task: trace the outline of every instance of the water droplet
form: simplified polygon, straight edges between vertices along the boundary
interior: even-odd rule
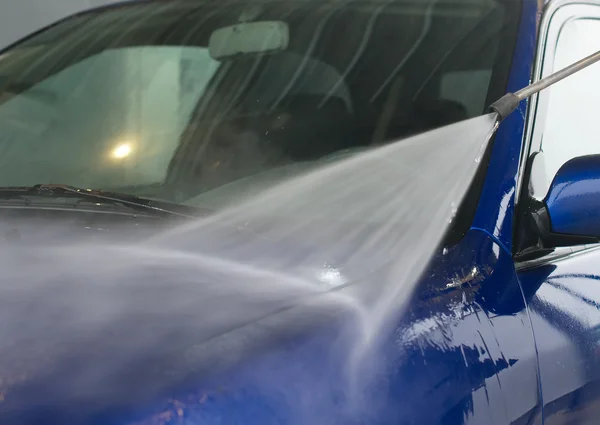
[[[456,202],[451,202],[451,205],[450,203],[452,210],[451,209],[453,217],[455,215],[456,215],[458,208]]]
[[[450,218],[448,219],[448,223],[452,223],[453,220],[457,213],[458,209],[456,202],[452,202],[450,203],[451,211]]]

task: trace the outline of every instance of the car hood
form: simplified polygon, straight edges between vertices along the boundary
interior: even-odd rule
[[[245,229],[215,228],[207,241],[193,244],[197,251],[182,248],[182,239],[177,237],[177,249],[170,247],[170,234],[156,231],[164,225],[151,217],[52,211],[0,210],[0,249],[4,250],[0,264],[5,271],[0,283],[0,343],[2,360],[0,367],[0,419],[2,423],[34,424],[44,417],[44,423],[87,423],[96,416],[115,409],[126,409],[154,400],[169,391],[237,369],[236,376],[242,377],[244,365],[278,347],[309,341],[326,331],[329,341],[357,315],[354,307],[335,291],[356,280],[334,266],[336,258],[329,256],[320,263],[300,262],[303,267],[293,270],[292,265],[316,247],[302,241],[282,247]],[[260,260],[278,258],[277,268],[270,270],[261,267]],[[262,253],[258,263],[245,261],[255,249]],[[210,248],[211,257],[207,257],[205,248]]]
[[[484,269],[465,279],[470,289],[457,292],[448,289],[459,264],[489,264],[495,253],[483,236],[470,233],[460,245],[435,258],[413,297],[409,311],[390,316],[393,326],[383,327],[374,339],[362,314],[380,293],[385,267],[347,276],[348,283],[319,291],[295,294],[300,302],[283,304],[280,292],[240,315],[235,323],[222,316],[219,321],[215,316],[222,307],[217,299],[198,299],[187,304],[176,300],[195,298],[193,292],[185,294],[186,284],[171,298],[168,286],[155,285],[142,291],[121,292],[133,310],[121,320],[105,323],[100,332],[88,333],[63,312],[74,314],[113,299],[104,286],[92,286],[92,293],[64,292],[60,298],[44,291],[38,303],[30,301],[27,323],[20,323],[14,345],[2,344],[3,360],[0,418],[4,424],[86,425],[227,424],[396,424],[411,418],[422,423],[439,423],[440,418],[479,382],[463,381],[464,347],[456,346],[437,328],[464,325],[464,306],[476,293]],[[6,323],[11,312],[23,318],[19,297],[5,290],[0,302],[0,323]],[[32,333],[28,324],[36,319],[35,307],[51,304],[54,321],[45,326],[43,335]],[[78,338],[67,339],[57,328],[68,326]],[[483,365],[478,375],[483,380],[495,371]],[[199,269],[182,264],[184,275]],[[151,271],[136,277],[156,280]],[[83,259],[71,251],[72,259],[77,265]],[[443,381],[454,382],[453,386],[439,386]],[[204,269],[205,276],[219,277]],[[475,251],[464,247],[485,246]],[[154,314],[143,315],[149,307]],[[346,300],[362,300],[359,305]]]

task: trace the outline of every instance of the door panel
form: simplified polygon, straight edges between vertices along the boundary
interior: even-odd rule
[[[571,424],[599,424],[600,418],[600,249],[594,248],[541,266],[520,272],[520,279],[524,288],[534,289],[535,293],[528,303],[538,351],[544,410],[544,423],[552,425]]]

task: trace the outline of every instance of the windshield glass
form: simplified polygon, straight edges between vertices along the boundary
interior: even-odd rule
[[[316,166],[385,143],[482,114],[489,101],[503,94],[511,61],[519,10],[516,1],[492,0],[371,1],[247,0],[239,1],[153,1],[106,8],[75,16],[36,34],[0,55],[0,186],[26,186],[51,183],[114,191],[172,202],[217,209]]]

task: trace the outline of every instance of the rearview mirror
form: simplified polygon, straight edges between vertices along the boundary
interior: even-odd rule
[[[273,53],[283,51],[287,49],[289,42],[289,27],[285,22],[277,21],[263,21],[259,22],[240,23],[235,25],[218,29],[211,34],[209,41],[209,53],[212,58],[216,60],[221,60],[239,55]]]

